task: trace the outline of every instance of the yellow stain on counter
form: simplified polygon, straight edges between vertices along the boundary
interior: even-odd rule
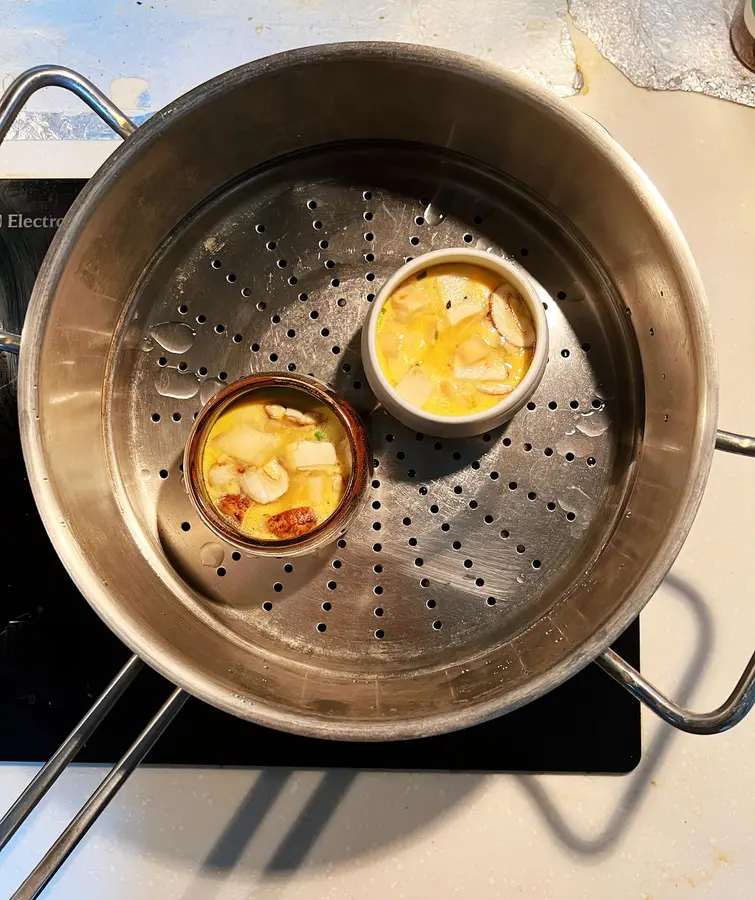
[[[133,110],[139,108],[139,99],[141,95],[149,89],[149,80],[139,77],[120,77],[111,81],[110,88],[110,97],[116,106],[125,110]]]

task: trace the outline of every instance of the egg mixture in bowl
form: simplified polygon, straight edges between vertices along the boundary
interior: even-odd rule
[[[547,326],[536,286],[521,268],[487,252],[463,250],[435,251],[410,262],[385,283],[372,312],[362,342],[369,382],[382,403],[401,421],[423,432],[460,436],[479,433],[504,421],[523,405],[539,383],[547,357]]]
[[[314,379],[285,375],[257,375],[230,386],[207,405],[198,418],[187,445],[184,469],[188,474],[187,489],[205,523],[219,535],[246,550],[272,551],[274,555],[311,550],[343,532],[357,511],[367,486],[370,456],[363,426],[351,407]]]
[[[488,409],[513,390],[521,382],[532,361],[536,336],[532,317],[516,290],[497,273],[476,265],[453,263],[432,267],[408,278],[387,300],[381,311],[377,326],[378,358],[383,372],[404,400],[429,412],[447,416],[464,415]]]

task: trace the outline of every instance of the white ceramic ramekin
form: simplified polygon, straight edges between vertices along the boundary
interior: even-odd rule
[[[373,392],[385,409],[401,422],[416,431],[439,437],[465,437],[480,434],[503,424],[525,405],[541,381],[548,358],[548,328],[539,287],[524,269],[516,263],[484,251],[464,248],[453,248],[434,251],[415,258],[400,268],[384,283],[371,307],[363,329],[361,346],[363,366]],[[394,291],[410,276],[436,265],[451,263],[474,264],[492,271],[511,284],[521,295],[531,314],[536,331],[535,353],[530,367],[519,385],[495,405],[481,412],[462,416],[444,416],[427,412],[406,402],[389,382],[379,363],[376,342],[376,327],[382,307]]]

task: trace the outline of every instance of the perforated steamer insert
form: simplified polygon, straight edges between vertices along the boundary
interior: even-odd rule
[[[632,473],[629,463],[642,418],[631,340],[609,280],[587,246],[560,216],[518,184],[445,153],[392,144],[359,151],[332,148],[280,161],[237,184],[200,209],[160,252],[136,292],[112,361],[108,397],[127,398],[125,416],[120,402],[109,404],[112,463],[139,527],[157,535],[171,563],[192,590],[191,601],[236,639],[339,671],[352,666],[357,676],[397,667],[409,673],[475,654],[512,634],[557,601],[600,550]],[[507,426],[475,439],[442,440],[407,430],[377,406],[363,373],[359,352],[360,327],[382,281],[409,258],[434,249],[468,245],[517,258],[541,284],[550,330],[550,357],[545,377],[533,400]],[[274,370],[309,373],[339,390],[368,420],[375,454],[370,504],[345,537],[326,552],[290,561],[253,560],[221,547],[192,511],[182,483],[181,455],[193,418],[219,387],[251,372]]]

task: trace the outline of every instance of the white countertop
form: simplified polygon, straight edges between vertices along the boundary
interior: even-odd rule
[[[684,736],[643,712],[643,761],[633,773],[624,777],[326,773],[155,768],[138,770],[44,894],[56,900],[152,900],[218,900],[290,898],[349,900],[530,897],[539,900],[665,900],[671,898],[750,900],[755,896],[755,713],[729,733],[713,737]],[[586,78],[586,92],[569,101],[602,122],[654,180],[677,217],[697,259],[710,299],[720,361],[720,426],[755,434],[755,305],[751,226],[755,189],[750,160],[755,144],[755,111],[700,95],[647,92],[634,87],[598,55],[590,43],[575,33],[578,60]],[[755,461],[717,454],[701,511],[670,577],[642,615],[643,671],[665,691],[699,709],[716,706],[732,688],[755,645],[755,567],[750,565],[755,504]],[[103,776],[100,767],[77,767],[67,773],[0,859],[0,898],[9,895]],[[44,158],[44,174],[89,175],[114,145],[57,143],[55,170],[51,171],[49,150],[18,142],[0,149],[1,174],[30,174]],[[7,808],[32,775],[31,767],[4,766],[0,768],[0,809]]]

